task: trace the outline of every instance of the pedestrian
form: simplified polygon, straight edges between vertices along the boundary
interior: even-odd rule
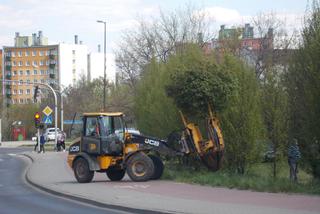
[[[60,144],[63,149],[63,152],[65,152],[65,143],[66,133],[62,131],[61,130]]]
[[[290,181],[295,182],[297,182],[298,164],[299,159],[301,158],[301,154],[299,148],[297,139],[294,138],[289,146],[288,151],[288,162],[290,169]]]
[[[38,134],[36,137],[36,143],[34,147],[34,153],[37,149],[38,145]]]
[[[46,140],[45,142],[45,138],[43,132],[40,137],[40,152],[45,153],[45,148],[44,148]]]
[[[57,139],[57,151],[61,151],[62,148],[64,152],[65,150],[65,133],[63,131],[59,131]]]

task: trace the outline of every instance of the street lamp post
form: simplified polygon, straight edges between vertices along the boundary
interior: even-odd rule
[[[97,20],[98,23],[103,23],[104,25],[104,80],[103,85],[104,83],[103,90],[103,110],[106,111],[106,22],[101,20]]]

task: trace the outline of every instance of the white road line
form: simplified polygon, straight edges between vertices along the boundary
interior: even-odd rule
[[[18,154],[9,153],[6,155],[12,156],[16,156]]]
[[[150,185],[115,185],[114,188],[125,189],[140,189],[138,188],[142,189],[145,189],[150,187]]]

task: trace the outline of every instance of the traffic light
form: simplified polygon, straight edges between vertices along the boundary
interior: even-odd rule
[[[39,90],[39,86],[35,86],[34,95],[33,99],[34,97],[34,103],[37,103],[37,98]]]
[[[40,126],[41,120],[41,116],[39,112],[36,112],[34,116],[35,126],[37,128],[41,127]]]

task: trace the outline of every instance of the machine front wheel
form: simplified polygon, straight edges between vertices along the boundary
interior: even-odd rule
[[[76,178],[79,183],[88,183],[92,181],[94,175],[94,171],[90,171],[89,165],[87,161],[83,157],[82,159],[81,157],[76,159],[73,166],[74,172]]]
[[[128,159],[127,164],[127,172],[131,180],[138,182],[145,181],[151,179],[154,173],[154,165],[152,159],[142,152],[137,152],[139,153],[134,154]]]

